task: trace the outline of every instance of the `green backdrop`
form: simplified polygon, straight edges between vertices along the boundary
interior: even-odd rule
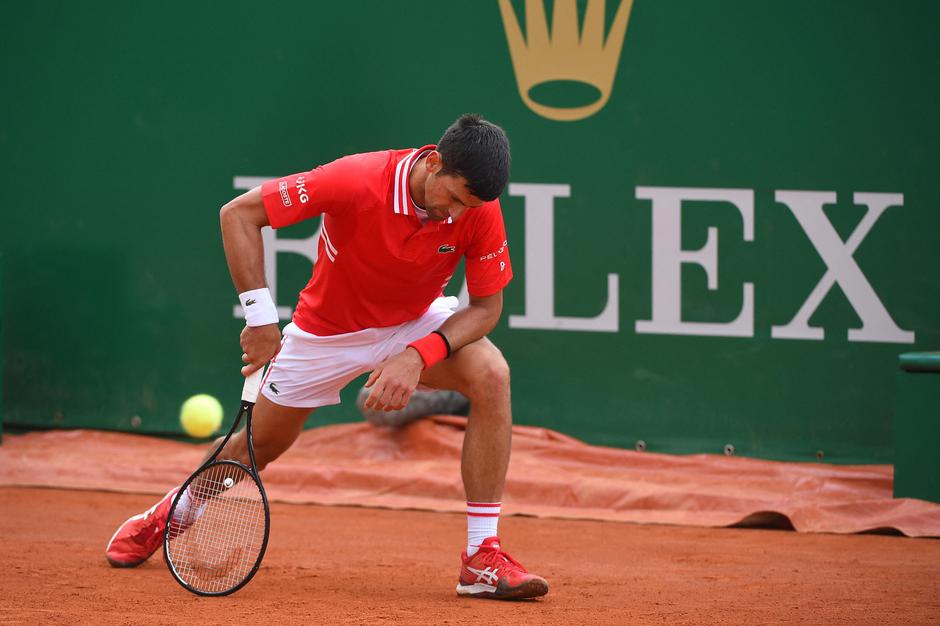
[[[573,39],[568,3],[547,1],[544,20],[533,3],[393,1],[259,3],[235,0],[225,3],[19,3],[8,8],[0,26],[3,97],[0,102],[3,377],[3,417],[7,426],[85,426],[175,433],[178,406],[191,393],[212,392],[232,414],[240,386],[237,303],[218,238],[218,208],[253,180],[305,170],[346,153],[432,143],[459,113],[474,110],[505,126],[513,145],[512,186],[502,198],[516,277],[506,291],[504,319],[492,336],[512,364],[515,421],[549,427],[598,443],[670,452],[719,452],[730,442],[741,455],[839,461],[891,461],[893,388],[897,353],[940,346],[940,194],[935,180],[940,142],[939,5],[933,2],[855,3],[635,0],[619,51],[615,1],[606,2],[605,28],[614,31],[603,51],[588,34]],[[314,236],[318,224],[304,224],[277,233],[276,278],[279,306],[290,307],[311,271],[308,257],[287,251],[291,240]],[[610,93],[599,112],[573,121],[550,120],[525,104],[517,88],[519,75],[547,80],[528,93],[538,101],[566,110]],[[826,274],[832,279],[804,326],[822,329],[823,338],[795,338],[773,328],[789,326]],[[349,388],[343,405],[318,411],[312,425],[357,419]],[[505,24],[517,19],[528,48],[511,52]],[[872,204],[900,199],[871,224],[858,226]],[[591,21],[599,4],[575,2],[577,20]],[[547,46],[538,47],[538,24],[556,24]]]

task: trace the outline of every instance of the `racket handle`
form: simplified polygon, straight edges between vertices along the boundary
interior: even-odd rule
[[[264,377],[265,367],[261,367],[245,379],[242,394],[242,401],[253,403],[255,403]]]

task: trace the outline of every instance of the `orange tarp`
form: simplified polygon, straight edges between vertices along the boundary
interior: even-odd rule
[[[511,461],[503,507],[504,514],[701,526],[778,525],[786,518],[797,531],[851,533],[893,528],[909,536],[940,536],[940,505],[920,500],[892,498],[893,467],[884,465],[841,466],[818,463],[791,463],[712,455],[676,456],[592,446],[553,431],[515,425]],[[292,448],[264,471],[262,477],[270,498],[280,502],[354,505],[461,512],[465,509],[459,462],[465,418],[437,415],[396,431],[359,423],[328,426],[304,432]],[[6,435],[0,450],[0,485],[46,486],[160,493],[183,480],[201,462],[206,446],[122,433],[76,430]]]

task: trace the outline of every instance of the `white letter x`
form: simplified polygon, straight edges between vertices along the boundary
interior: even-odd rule
[[[848,330],[848,341],[900,343],[914,343],[916,333],[903,330],[897,326],[853,258],[854,253],[884,211],[891,206],[903,205],[903,194],[873,193],[854,193],[853,200],[856,205],[867,205],[868,210],[844,244],[825,215],[823,205],[836,203],[836,194],[832,192],[790,191],[776,191],[775,200],[787,206],[796,218],[826,265],[827,270],[791,322],[783,326],[772,326],[771,333],[774,338],[823,340],[824,329],[809,326],[809,320],[831,288],[838,282],[847,299],[861,319],[862,328]]]

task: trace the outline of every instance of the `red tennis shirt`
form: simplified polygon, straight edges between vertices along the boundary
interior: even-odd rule
[[[312,170],[265,182],[262,187],[263,203],[271,226],[278,229],[322,214],[318,253],[311,279],[301,293],[292,321],[303,330],[320,337],[400,324],[420,317],[443,291],[460,260],[464,256],[469,294],[480,297],[496,294],[513,278],[499,199],[466,210],[459,219],[440,222],[429,220],[422,224],[410,194],[409,175],[418,154],[436,147],[432,145],[420,149],[392,150],[347,156]]]

